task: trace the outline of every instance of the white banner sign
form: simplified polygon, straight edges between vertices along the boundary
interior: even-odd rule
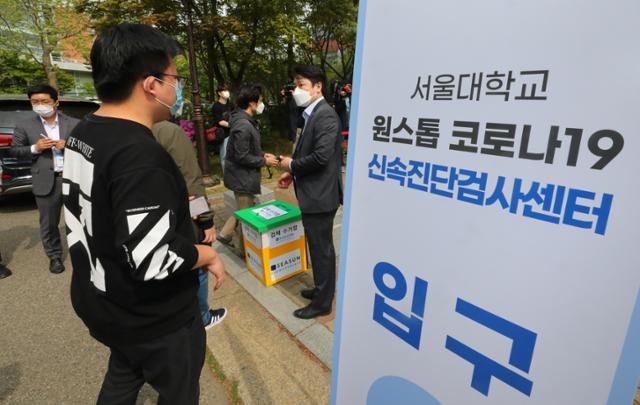
[[[640,285],[640,186],[633,176],[640,172],[640,52],[640,3],[636,0],[597,1],[557,0],[473,0],[385,1],[361,1],[342,251],[332,393],[332,404],[428,404],[631,405],[640,371],[640,312],[637,298]]]

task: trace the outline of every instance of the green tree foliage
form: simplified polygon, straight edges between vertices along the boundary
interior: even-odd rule
[[[218,83],[225,83],[235,88],[244,83],[262,83],[273,100],[277,98],[281,87],[287,80],[290,69],[295,63],[301,62],[318,64],[330,78],[339,78],[346,82],[351,82],[355,41],[357,6],[353,0],[75,0],[77,10],[90,15],[92,25],[98,32],[106,26],[124,22],[139,22],[152,24],[173,37],[186,49],[186,14],[185,4],[191,3],[193,17],[195,50],[199,75],[199,83],[206,99],[212,100],[216,97],[215,88]],[[178,64],[179,72],[188,76],[187,64]]]
[[[27,89],[31,86],[48,82],[47,77],[41,65],[15,52],[10,51],[0,50],[0,65],[3,69],[0,69],[0,88],[4,94],[26,94]],[[74,81],[71,75],[54,67],[58,82],[58,88],[61,93],[74,87]]]
[[[64,40],[72,40],[87,29],[88,21],[83,15],[79,14],[72,8],[67,0],[0,0],[0,47],[27,55],[42,68],[48,83],[55,87],[59,87],[58,71],[51,62],[51,55],[54,51],[59,50]]]
[[[307,63],[318,64],[329,78],[334,77],[349,84],[352,80],[355,50],[357,7],[353,1],[347,0],[310,0],[308,5],[310,10],[305,19],[305,27],[309,35],[309,40],[302,43],[302,52]]]

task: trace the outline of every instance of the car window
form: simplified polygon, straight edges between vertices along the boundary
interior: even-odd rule
[[[16,123],[23,120],[27,119],[33,116],[33,112],[29,111],[4,111],[0,108],[0,128],[2,128],[2,133],[13,133],[13,129]],[[11,132],[4,130],[11,127]]]
[[[86,115],[91,113],[97,110],[99,106],[95,103],[87,102],[74,103],[68,102],[60,102],[60,111],[69,116],[80,119],[84,118]]]
[[[0,100],[0,128],[13,128],[17,122],[33,116],[32,107],[28,100]],[[77,101],[61,100],[59,109],[62,113],[75,118],[81,119],[88,114],[94,112],[100,106],[96,103],[88,101]]]

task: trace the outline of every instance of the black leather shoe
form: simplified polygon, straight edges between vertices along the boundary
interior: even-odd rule
[[[0,279],[2,279],[10,276],[12,273],[9,269],[4,266],[5,265],[0,264]]]
[[[298,309],[294,312],[294,316],[301,319],[310,319],[319,316],[327,315],[331,313],[331,308],[327,309],[322,309],[313,307],[312,305],[308,305],[308,306]]]
[[[312,300],[315,294],[316,290],[314,289],[305,289],[300,292],[300,294],[303,298],[307,299]]]
[[[63,272],[64,272],[65,268],[60,258],[55,258],[50,260],[50,262],[49,271],[54,274],[59,274]]]

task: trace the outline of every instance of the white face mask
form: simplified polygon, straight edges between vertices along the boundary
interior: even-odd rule
[[[221,94],[223,98],[228,99],[230,98],[230,92],[228,91],[223,91],[222,94]]]
[[[40,116],[44,118],[48,118],[52,116],[55,112],[53,106],[49,105],[37,105],[33,106],[33,111]]]
[[[257,107],[256,112],[258,115],[263,113],[265,108],[265,107],[264,103],[260,102]]]
[[[293,93],[293,97],[295,102],[298,107],[306,107],[310,104],[311,100],[311,96],[309,91],[301,89],[300,87],[296,87],[296,88]]]

